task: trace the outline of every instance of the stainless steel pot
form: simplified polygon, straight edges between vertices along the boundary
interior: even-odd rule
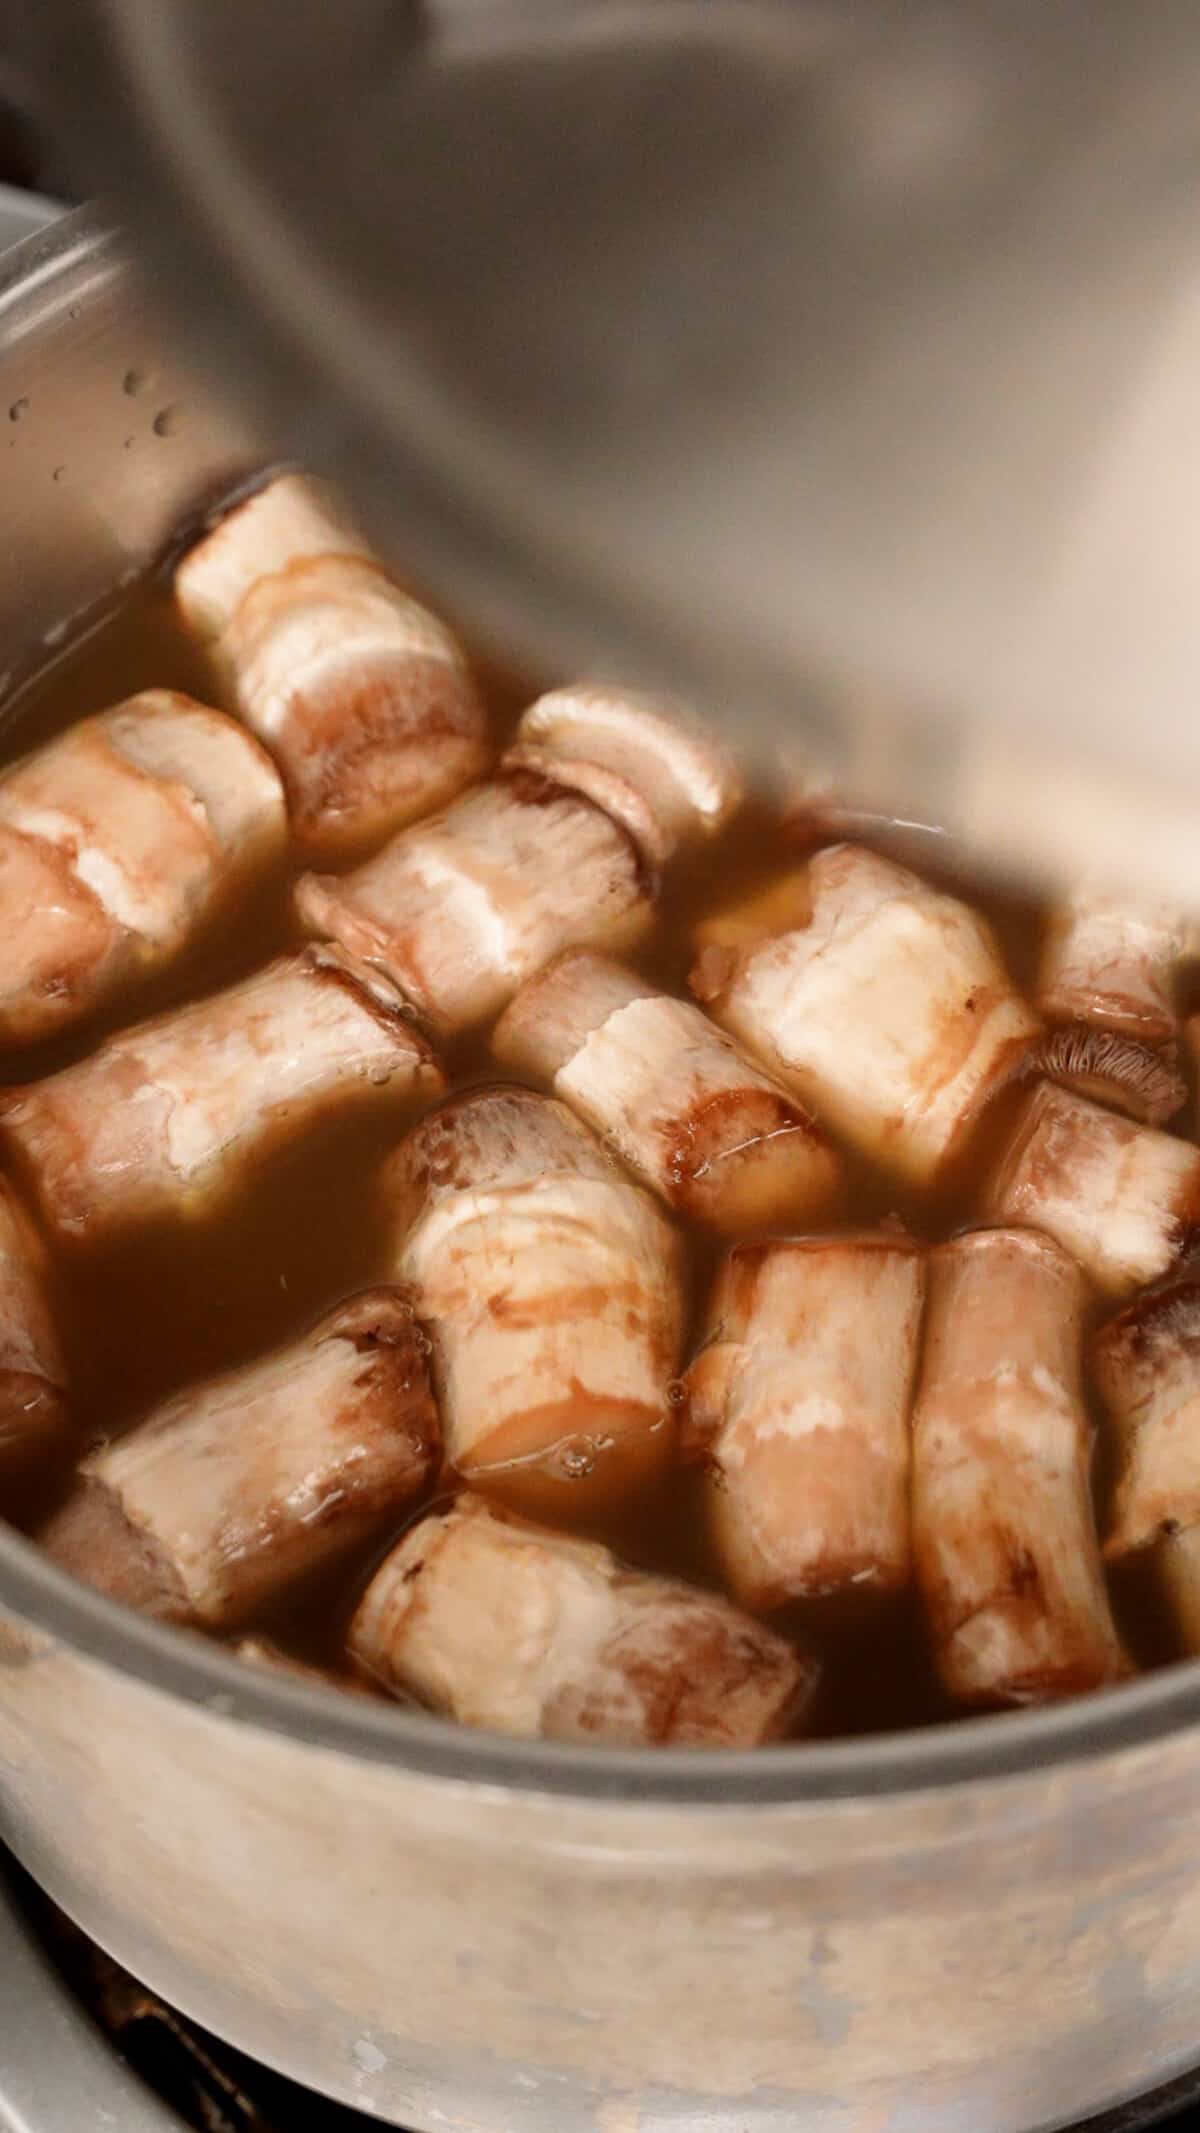
[[[1200,1668],[1190,1665],[1073,1707],[874,1741],[705,1756],[527,1748],[252,1673],[200,1641],[147,1624],[76,1588],[20,1539],[0,1533],[0,1836],[91,1934],[189,2014],[300,2079],[398,2124],[499,2133],[967,2133],[1018,2133],[1065,2124],[1167,2079],[1200,2055]],[[0,638],[16,668],[145,565],[183,512],[243,466],[250,448],[165,356],[114,243],[74,217],[12,256],[0,281],[0,427],[8,477],[0,488]]]

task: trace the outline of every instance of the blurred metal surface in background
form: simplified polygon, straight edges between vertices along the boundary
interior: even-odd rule
[[[550,656],[667,677],[769,750],[781,741],[882,801],[947,817],[1012,864],[1102,865],[1200,894],[1200,721],[1194,713],[1200,662],[1200,11],[1192,0],[910,0],[910,4],[771,4],[771,0],[463,0],[424,8],[399,0],[8,0],[9,20],[62,154],[115,192],[186,331],[275,441],[341,474],[390,541],[486,629]]]

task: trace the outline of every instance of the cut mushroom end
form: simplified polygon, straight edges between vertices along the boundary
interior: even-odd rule
[[[753,1063],[691,1003],[662,993],[606,957],[577,950],[558,959],[525,986],[497,1025],[492,1044],[501,1060],[544,1080],[589,1123],[642,1179],[682,1213],[725,1235],[806,1222],[831,1212],[841,1192],[842,1160],[805,1110]]]
[[[1102,890],[1084,887],[1068,898],[1051,917],[1042,955],[1037,991],[1038,1008],[1052,1021],[1085,1023],[1156,1046],[1171,1042],[1177,1033],[1175,994],[1179,966],[1190,948],[1190,929],[1181,913],[1161,907],[1138,908]]]
[[[624,691],[598,686],[580,686],[551,691],[528,708],[518,727],[512,762],[533,759],[565,784],[575,783],[620,820],[649,857],[662,861],[683,842],[714,835],[742,803],[743,781],[734,759],[711,734],[672,706]]]
[[[1041,1076],[1150,1126],[1163,1125],[1176,1115],[1186,1102],[1186,1088],[1173,1051],[1163,1053],[1128,1036],[1077,1022],[1049,1032],[1028,1056],[1023,1071],[1030,1078]]]
[[[431,1338],[449,1465],[522,1509],[581,1514],[647,1488],[670,1456],[667,1389],[677,1368],[683,1309],[679,1240],[653,1198],[625,1176],[568,1107],[529,1089],[501,1087],[465,1091],[411,1130],[384,1169],[384,1193],[396,1221],[395,1265]]]
[[[483,770],[487,752],[487,712],[460,648],[439,620],[398,588],[373,560],[322,554],[295,563],[251,588],[220,644],[220,659],[244,718],[274,749],[285,777],[293,833],[311,856],[330,856],[354,849],[442,806]]]
[[[842,845],[819,852],[810,865],[811,914],[806,924],[740,948],[709,944],[692,972],[692,986],[725,1029],[753,1049],[826,1126],[915,1188],[937,1188],[962,1159],[992,1098],[1007,1084],[1041,1029],[1010,981],[991,930],[975,910],[873,852]]]
[[[422,1344],[407,1299],[391,1288],[351,1297],[296,1343],[177,1395],[87,1461],[73,1498],[48,1524],[45,1543],[60,1562],[109,1595],[152,1614],[219,1631],[243,1626],[294,1585],[366,1543],[422,1493],[439,1453],[439,1433]]]
[[[251,587],[262,579],[282,572],[299,559],[334,554],[358,556],[367,552],[364,536],[350,521],[335,494],[323,484],[301,474],[279,474],[225,511],[187,551],[175,569],[174,587],[177,606],[184,623],[203,643],[219,639]]]
[[[787,1224],[798,1226],[836,1214],[845,1178],[840,1156],[801,1109],[767,1089],[745,1088],[718,1094],[691,1115],[670,1156],[670,1172],[676,1188],[671,1197],[682,1212],[719,1234],[734,1237]]]
[[[989,1211],[998,1222],[1028,1226],[1050,1236],[1076,1258],[1104,1293],[1119,1300],[1164,1275],[1181,1253],[1200,1219],[1200,1150],[1172,1136],[1109,1111],[1045,1079],[1028,1096],[987,1198]]]

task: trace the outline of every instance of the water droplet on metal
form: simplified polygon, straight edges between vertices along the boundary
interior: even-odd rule
[[[123,442],[123,449],[128,450],[133,446],[135,440],[133,436],[127,436]]]
[[[15,422],[21,421],[29,410],[29,399],[23,396],[16,399],[10,404],[8,412],[10,421]]]
[[[155,435],[164,438],[177,434],[183,425],[184,411],[180,404],[175,403],[161,409],[154,418],[152,428]]]
[[[54,468],[52,472],[52,480],[56,483],[60,482],[64,477],[66,473],[66,467],[61,465]]]
[[[134,397],[141,393],[149,381],[147,372],[137,368],[128,368],[124,374],[122,381],[122,390],[128,397]]]

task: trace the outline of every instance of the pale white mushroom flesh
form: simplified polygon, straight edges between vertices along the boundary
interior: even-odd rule
[[[627,831],[582,794],[527,772],[517,772],[472,790],[437,817],[398,833],[376,857],[348,875],[304,875],[295,892],[298,915],[309,932],[335,940],[384,969],[413,1003],[425,1024],[438,1035],[448,1036],[495,1015],[528,977],[564,948],[586,942],[621,950],[637,942],[652,916],[651,885]]]
[[[925,1251],[901,1234],[879,1232],[736,1245],[721,1266],[708,1307],[703,1344],[687,1375],[684,1432],[687,1451],[704,1462],[707,1513],[722,1577],[738,1602],[757,1612],[831,1595],[862,1600],[897,1592],[910,1580],[910,1420],[925,1290]]]
[[[538,771],[584,792],[625,825],[649,861],[660,867],[682,846],[713,835],[731,819],[743,799],[743,778],[735,757],[708,731],[674,706],[646,696],[605,686],[581,684],[543,694],[522,716],[507,763]]]
[[[933,1185],[962,1147],[986,1103],[1011,1077],[1039,1032],[1038,1020],[1012,984],[988,924],[973,909],[871,851],[845,844],[817,853],[808,870],[810,914],[805,924],[744,947],[711,946],[703,950],[692,976],[693,989],[719,1022],[757,1052],[826,1124],[909,1185]]]
[[[444,624],[392,581],[363,538],[317,486],[289,474],[240,503],[184,556],[174,575],[178,610],[210,652],[241,716],[274,753],[284,776],[294,830],[306,847],[328,852],[359,845],[437,808],[483,771],[487,757],[486,712],[462,648]]]
[[[999,1222],[1030,1226],[1052,1237],[1073,1254],[1104,1293],[1118,1299],[1164,1275],[1182,1250],[1200,1217],[1200,1148],[1121,1115],[1044,1080],[1025,1099],[988,1195],[989,1213]]]
[[[679,1364],[684,1308],[680,1240],[654,1199],[630,1178],[565,1106],[526,1088],[468,1089],[412,1127],[385,1168],[382,1194],[393,1215],[393,1273],[407,1288],[431,1340],[447,1460],[459,1474],[524,1510],[578,1517],[638,1497],[670,1462],[673,1435],[669,1391]]]
[[[90,1241],[147,1219],[202,1215],[233,1189],[253,1159],[319,1123],[370,1101],[414,1105],[442,1090],[442,1073],[394,988],[374,971],[329,948],[310,947],[283,958],[220,993],[122,1031],[77,1064],[0,1096],[0,1137],[26,1173],[46,1222],[63,1239]]]
[[[670,996],[606,957],[581,949],[566,953],[527,983],[503,1015],[493,1035],[493,1049],[502,1066],[544,1082],[602,1136],[640,1178],[683,1214],[721,1232],[737,1234],[783,1222],[808,1223],[832,1212],[841,1190],[843,1164],[805,1108],[756,1065],[692,1003]]]
[[[928,1317],[913,1427],[913,1542],[916,1571],[935,1662],[946,1694],[959,1705],[984,1707],[1037,1702],[1081,1692],[1119,1679],[1128,1669],[1104,1582],[1091,1497],[1092,1430],[1083,1395],[1082,1360],[1086,1283],[1078,1264],[1051,1239],[1018,1228],[971,1232],[935,1248],[930,1257]]]
[[[296,1583],[365,1542],[420,1494],[434,1470],[439,1434],[422,1342],[409,1301],[396,1289],[377,1289],[344,1302],[305,1337],[277,1352],[177,1394],[122,1436],[83,1461],[76,1489],[43,1530],[43,1543],[54,1558],[99,1589],[155,1616],[221,1630],[237,1627]]]
[[[1192,947],[1192,931],[1180,912],[1154,906],[1139,908],[1127,899],[1101,890],[1082,888],[1064,900],[1052,911],[1043,945],[1036,990],[1037,1005],[1050,1021],[1082,1022],[1127,1035],[1151,1046],[1169,1043],[1177,1033],[1176,995],[1179,966]]]
[[[348,1649],[366,1676],[389,1691],[413,1694],[432,1709],[469,1724],[514,1737],[628,1746],[751,1747],[801,1729],[820,1679],[817,1660],[717,1596],[671,1579],[626,1568],[603,1546],[498,1515],[477,1500],[464,1496],[448,1511],[431,1515],[410,1530],[372,1578],[351,1625]]]
[[[176,691],[148,690],[71,727],[0,775],[0,1043],[23,1044],[44,1038],[83,1019],[130,983],[170,962],[224,906],[283,856],[286,830],[283,789],[268,756],[236,722]]]

